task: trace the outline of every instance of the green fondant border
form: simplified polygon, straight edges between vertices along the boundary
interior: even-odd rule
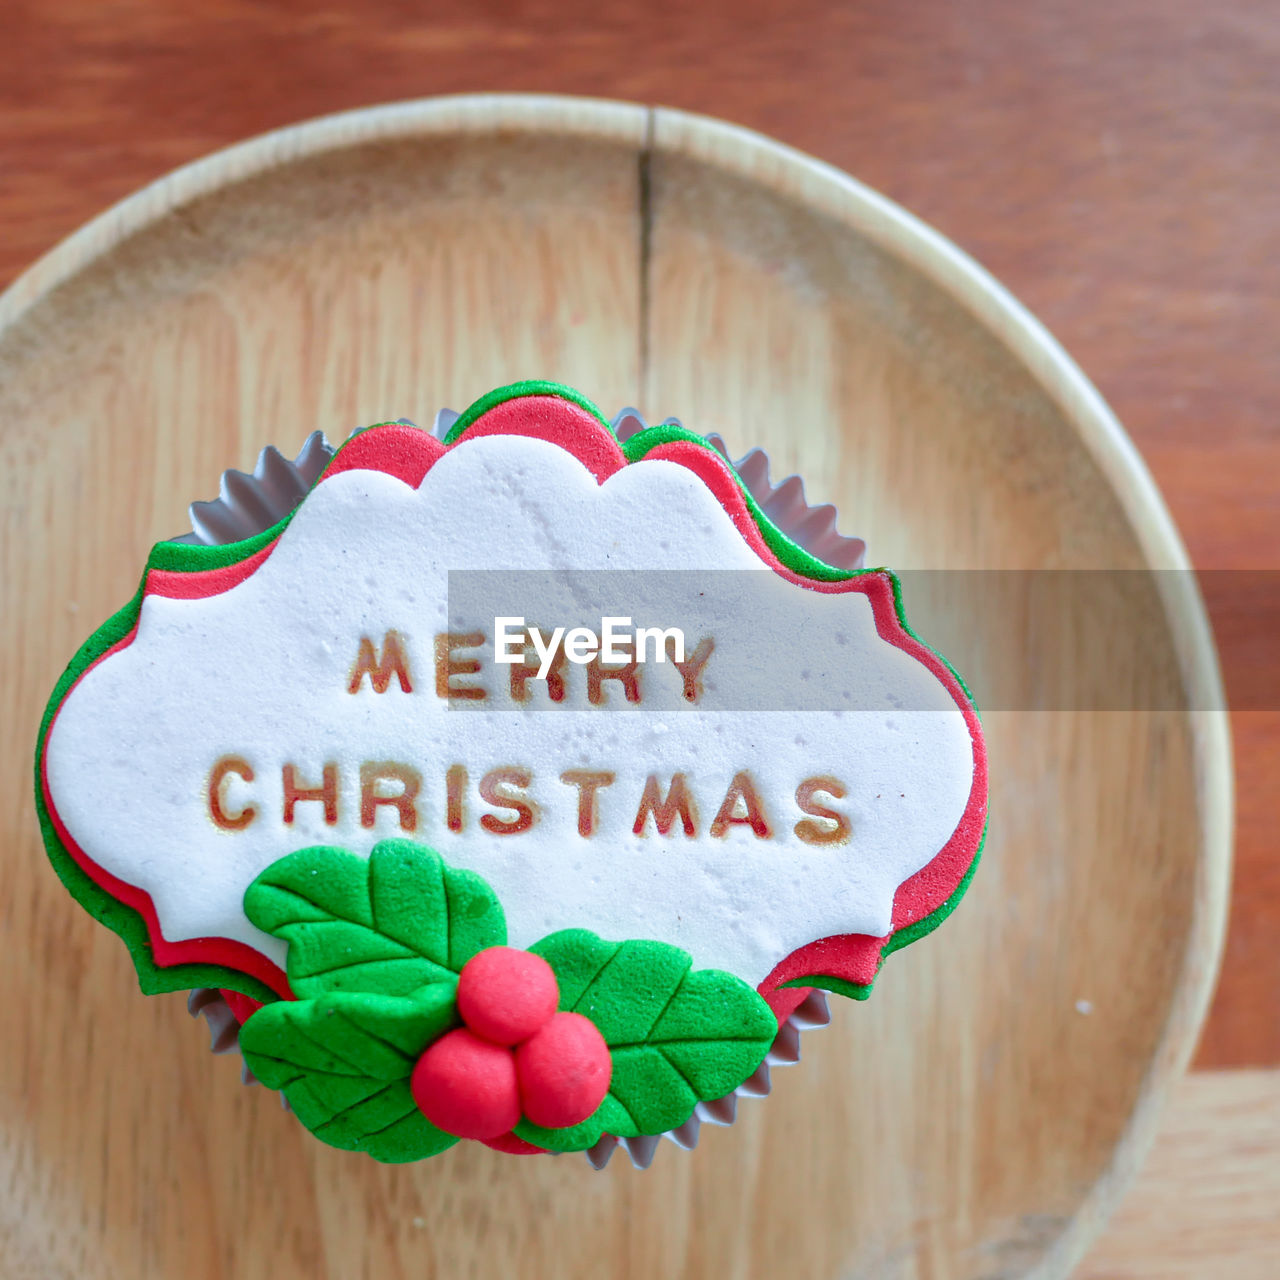
[[[265,531],[242,540],[213,546],[189,543],[163,542],[154,545],[148,557],[144,573],[153,569],[169,572],[185,573],[206,571],[229,567],[250,558],[280,536],[292,518],[293,511]]]
[[[58,706],[82,672],[135,627],[140,612],[147,573],[152,569],[181,573],[206,571],[236,565],[260,551],[284,532],[303,500],[268,530],[245,539],[217,546],[171,542],[156,543],[150,551],[139,587],[131,601],[99,627],[80,648],[53,690],[40,725],[35,764],[36,806],[47,854],[64,885],[89,914],[118,934],[131,952],[141,989],[148,994],[203,986],[226,987],[267,1003],[277,997],[264,983],[226,966],[192,963],[159,967],[153,958],[145,921],[137,911],[114,898],[79,866],[58,837],[44,803],[40,771],[45,739]],[[879,571],[887,574],[891,580],[896,617],[905,632],[937,657],[955,678],[977,714],[971,691],[950,662],[917,635],[906,619],[898,576],[885,569],[840,570],[813,556],[771,522],[730,464],[728,468],[767,546],[788,569],[816,581],[843,581]],[[593,402],[572,388],[547,380],[526,380],[495,389],[478,399],[460,415],[442,441],[451,446],[486,412],[512,399],[536,395],[557,396],[583,408],[612,433],[612,427]],[[641,430],[619,446],[629,464],[667,443],[688,442],[722,457],[703,437],[675,423],[659,423]],[[932,931],[956,908],[976,870],[987,831],[963,879],[947,901],[916,923],[891,936],[881,952],[881,960]],[[867,999],[873,984],[856,985],[837,978],[815,975],[781,984],[788,987],[815,986],[858,999]]]
[[[73,658],[56,685],[42,717],[38,736],[34,773],[36,810],[48,858],[63,884],[87,912],[118,935],[129,950],[142,991],[147,995],[204,986],[232,989],[266,1003],[277,998],[266,985],[244,973],[218,965],[195,963],[161,966],[154,961],[146,922],[139,912],[114,897],[88,875],[62,843],[45,804],[41,774],[44,745],[54,714],[73,684],[90,665],[133,630],[141,608],[146,575],[131,601],[94,632]]]
[[[548,380],[524,380],[495,389],[482,396],[461,413],[443,438],[445,446],[452,445],[480,417],[492,409],[510,400],[530,396],[554,396],[574,404],[588,412],[612,433],[612,427],[594,402],[573,388]]]

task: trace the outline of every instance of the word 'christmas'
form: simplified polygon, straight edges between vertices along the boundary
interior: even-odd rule
[[[336,826],[354,790],[336,763],[326,763],[319,772],[319,783],[291,762],[282,765],[279,790],[261,785],[253,765],[241,755],[220,757],[207,778],[207,803],[210,820],[222,831],[244,831],[265,815],[261,811],[269,802],[287,827],[295,823],[300,804],[319,805],[326,825]],[[361,763],[355,793],[361,827],[374,828],[381,810],[393,810],[400,831],[417,832],[427,805],[421,771],[401,761]],[[634,791],[619,802],[633,834],[700,836],[702,809],[684,772],[675,772],[667,783],[649,773],[636,799]],[[489,769],[479,778],[476,794],[492,810],[479,815],[478,827],[494,836],[516,836],[535,827],[547,797],[536,798],[532,792],[534,773],[522,765]],[[845,784],[830,775],[804,778],[794,790],[793,803],[801,816],[790,827],[797,839],[812,845],[843,844],[851,831],[849,815],[830,806],[847,795]],[[776,836],[775,820],[748,771],[734,773],[706,830],[712,838],[725,838],[733,827],[748,827],[759,840]],[[558,783],[576,793],[577,834],[590,839],[599,829],[600,793],[614,786],[618,776],[611,770],[569,769],[558,774]],[[451,832],[462,832],[470,826],[473,799],[467,767],[453,763],[445,772],[442,805],[432,815]]]

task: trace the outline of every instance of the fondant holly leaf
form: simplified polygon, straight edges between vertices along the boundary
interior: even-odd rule
[[[407,1162],[440,1153],[458,1140],[433,1126],[417,1107],[410,1089],[410,1075],[423,1049],[457,1022],[453,983],[436,982],[406,996],[335,992],[311,999],[275,1001],[254,1013],[241,1028],[240,1047],[249,1069],[268,1087],[283,1091],[294,1113],[313,1134],[334,1147],[363,1152],[383,1162]]]
[[[244,901],[246,915],[256,926],[288,942],[287,973],[291,988],[300,998],[347,990],[402,996],[429,983],[454,980],[465,962],[479,950],[506,942],[506,925],[501,906],[487,883],[473,872],[448,867],[434,850],[410,841],[392,839],[377,843],[366,860],[339,848],[320,846],[300,850],[274,863],[249,886]]]
[[[522,1120],[516,1135],[551,1150],[580,1150],[593,1145],[606,1132],[621,1137],[663,1133],[687,1121],[698,1101],[714,1100],[730,1092],[757,1069],[777,1034],[777,1020],[762,997],[746,983],[723,970],[693,970],[690,954],[668,944],[651,941],[609,942],[586,930],[567,930],[552,935],[529,948],[553,966],[560,988],[560,1008],[585,1015],[595,1023],[609,1047],[614,1064],[609,1093],[592,1118],[570,1129],[545,1129]]]

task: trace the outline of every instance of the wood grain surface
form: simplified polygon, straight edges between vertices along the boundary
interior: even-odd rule
[[[1234,1280],[1274,1280],[1280,1265],[1280,1160],[1280,1070],[1194,1072],[1176,1086],[1158,1138],[1138,1181],[1077,1274],[1080,1280],[1211,1280],[1228,1275]]]
[[[1270,0],[1086,0],[1070,5],[999,0],[894,0],[649,4],[570,0],[358,4],[209,0],[192,7],[147,0],[5,0],[0,5],[0,285],[91,216],[167,170],[241,138],[311,116],[380,101],[473,90],[566,91],[670,104],[747,124],[838,165],[907,206],[975,255],[1049,326],[1100,388],[1145,454],[1200,569],[1276,569],[1280,544],[1280,379],[1274,340],[1280,325],[1280,185],[1274,181],[1274,141],[1280,131],[1280,25]],[[1274,584],[1247,576],[1207,576],[1204,585],[1220,638],[1237,742],[1239,813],[1233,920],[1221,990],[1198,1056],[1201,1066],[1280,1064],[1280,860],[1275,856],[1274,815],[1280,796],[1280,701],[1276,688]]]

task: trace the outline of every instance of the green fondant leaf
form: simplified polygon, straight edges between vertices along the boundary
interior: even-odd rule
[[[596,1024],[612,1052],[613,1072],[609,1093],[592,1118],[570,1129],[548,1130],[523,1120],[516,1130],[519,1137],[552,1150],[580,1150],[595,1144],[604,1132],[622,1137],[662,1133],[687,1121],[698,1101],[709,1101],[727,1095],[758,1068],[777,1033],[777,1020],[762,997],[745,982],[724,971],[691,969],[691,957],[679,948],[653,941],[609,942],[586,930],[568,930],[549,936],[530,948],[551,964],[561,988],[560,1008],[586,1015]]]
[[[312,999],[276,1001],[253,1014],[241,1029],[240,1045],[255,1074],[272,1088],[282,1088],[296,1075],[315,1072],[333,1076],[366,1077],[384,1081],[408,1077],[423,1049],[457,1022],[454,985],[441,981],[404,996],[363,993],[330,992]]]
[[[274,863],[245,892],[245,912],[256,926],[288,942],[287,972],[292,989],[300,998],[341,991],[377,992],[386,995],[404,995],[430,983],[454,980],[466,961],[479,950],[506,942],[503,910],[485,880],[472,872],[447,867],[435,851],[407,840],[386,840],[375,845],[367,861],[341,849],[322,846],[300,850]]]
[[[545,1150],[560,1153],[584,1151],[593,1147],[608,1130],[602,1120],[602,1112],[608,1101],[607,1097],[605,1103],[585,1121],[575,1126],[557,1129],[544,1128],[526,1119],[521,1119],[512,1132],[519,1138]]]
[[[431,1125],[416,1107],[408,1081],[423,1049],[457,1022],[453,983],[438,982],[403,997],[364,993],[330,992],[312,999],[274,1002],[251,1015],[240,1031],[240,1046],[247,1065],[267,1087],[282,1090],[300,1121],[326,1143],[343,1149],[361,1151],[385,1163],[425,1159],[457,1141]]]

